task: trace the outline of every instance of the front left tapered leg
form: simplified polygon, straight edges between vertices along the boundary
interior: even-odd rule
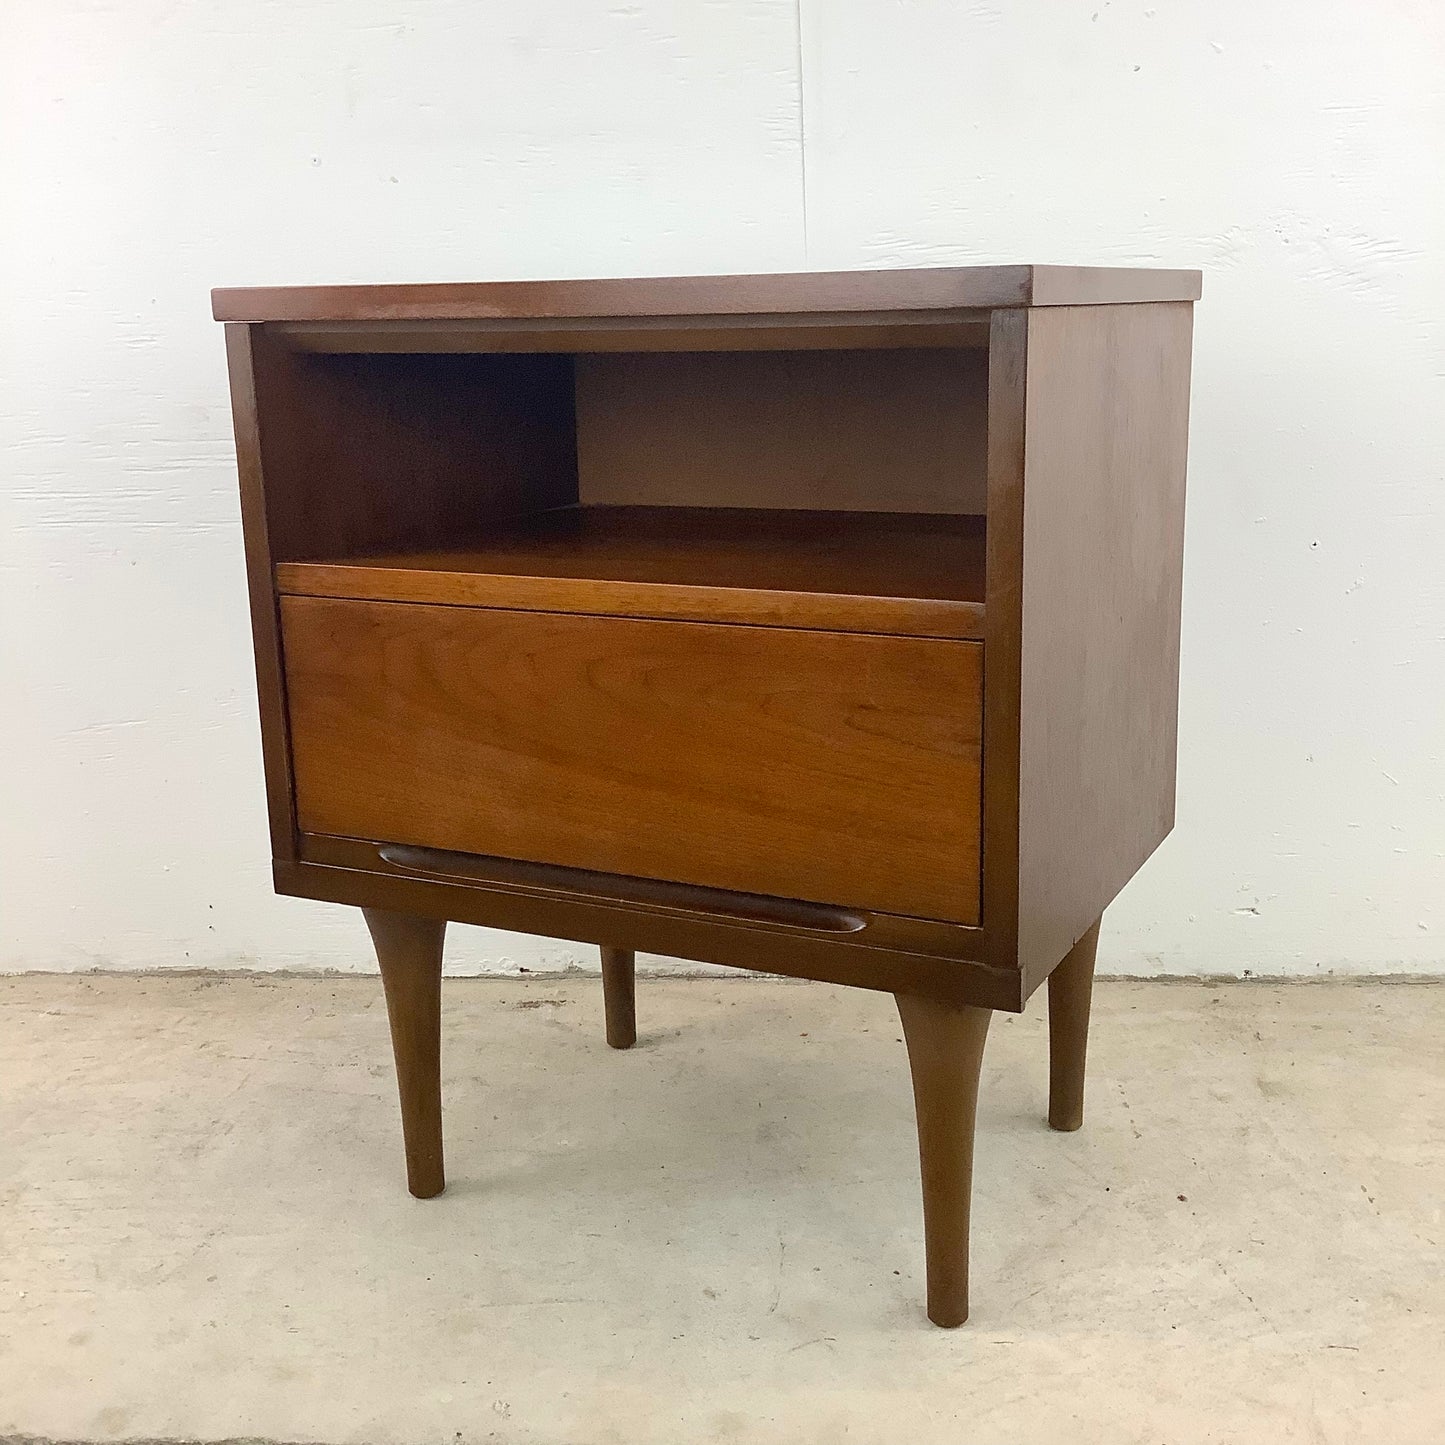
[[[629,1049],[636,1043],[635,980],[635,951],[605,947],[600,948],[603,985],[606,1041],[613,1049]]]
[[[429,1198],[441,1193],[445,1187],[442,1128],[440,1065],[440,991],[445,921],[369,908],[362,909],[376,949],[385,993],[399,1090],[409,1190],[417,1198]]]
[[[900,993],[896,997],[910,1063],[915,1100],[922,1181],[927,1284],[928,1319],[945,1328],[960,1325],[968,1318],[968,1279],[972,1170],[979,1075],[991,1009],[951,1005]]]

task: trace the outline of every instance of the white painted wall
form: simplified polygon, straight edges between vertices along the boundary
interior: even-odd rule
[[[1427,0],[1219,0],[1145,5],[1115,0],[802,0],[756,0],[496,0],[6,0],[0,11],[0,303],[4,481],[0,504],[0,968],[370,966],[353,911],[271,896],[221,335],[207,317],[212,284],[507,278],[1040,260],[1201,266],[1187,571],[1179,827],[1110,915],[1107,966],[1129,972],[1438,971],[1445,960],[1445,542],[1442,323],[1445,306],[1445,9]],[[590,963],[587,950],[459,928],[452,966],[470,970]]]

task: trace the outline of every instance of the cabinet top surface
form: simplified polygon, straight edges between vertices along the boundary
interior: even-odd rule
[[[388,321],[646,317],[986,310],[994,308],[1197,300],[1202,286],[1198,270],[1027,265],[993,265],[946,268],[783,273],[767,275],[416,284],[218,288],[212,294],[214,319],[231,322],[363,322]]]

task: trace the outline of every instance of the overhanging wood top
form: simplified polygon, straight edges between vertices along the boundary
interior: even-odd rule
[[[331,323],[460,320],[574,320],[581,322],[647,317],[718,317],[870,313],[901,321],[910,313],[956,312],[1002,308],[1198,300],[1202,274],[1196,270],[1012,265],[735,276],[420,284],[218,288],[211,293],[215,320],[231,322],[316,322]]]

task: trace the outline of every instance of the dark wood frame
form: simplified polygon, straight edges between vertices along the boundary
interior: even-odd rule
[[[1192,305],[1199,293],[1198,272],[1013,266],[763,277],[217,290],[213,314],[226,324],[276,890],[366,908],[388,983],[412,1164],[430,1193],[440,1189],[440,1146],[415,1142],[441,1116],[402,1053],[429,1031],[434,989],[414,981],[440,965],[440,927],[448,919],[601,944],[608,970],[609,1040],[631,1039],[632,949],[889,991],[899,995],[914,1068],[927,1182],[932,1147],[953,1185],[930,1192],[930,1315],[945,1324],[966,1315],[967,1168],[971,1168],[972,1102],[988,1009],[1018,1010],[1061,963],[1053,1082],[1055,1127],[1078,1127],[1093,950],[1102,911],[1172,827],[1184,474]],[[980,926],[865,913],[841,930],[827,907],[800,902],[780,911],[681,883],[638,888],[636,879],[395,846],[392,841],[304,834],[296,822],[277,567],[380,539],[446,535],[445,477],[458,469],[486,469],[504,513],[509,490],[568,501],[569,354],[585,352],[929,347],[987,345],[987,589],[985,598]],[[344,365],[321,373],[305,358],[354,354],[475,358],[422,386],[402,376],[380,402],[356,397]],[[454,398],[499,367],[526,378],[528,399],[486,421],[510,452],[453,426]],[[404,499],[386,493],[387,473],[421,449],[422,474]],[[338,489],[336,499],[288,494],[289,479],[307,469]],[[309,435],[332,449],[318,458]]]

